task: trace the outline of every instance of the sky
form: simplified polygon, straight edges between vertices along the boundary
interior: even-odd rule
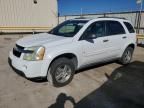
[[[113,12],[130,11],[140,10],[138,9],[140,9],[140,5],[136,4],[136,0],[58,0],[58,7],[60,16],[66,15],[70,15],[81,14],[81,8],[84,15],[85,14],[96,13]],[[144,3],[144,0],[143,1]],[[144,5],[143,6],[144,8]]]

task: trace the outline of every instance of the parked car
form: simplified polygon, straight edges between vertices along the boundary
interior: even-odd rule
[[[17,41],[16,44],[10,53],[9,56],[12,66],[18,70],[19,70],[24,74],[26,78],[46,77],[49,82],[53,85],[57,87],[61,87],[66,85],[72,81],[75,71],[82,68],[90,65],[96,63],[104,62],[118,59],[124,66],[130,63],[132,58],[133,52],[135,48],[136,44],[136,34],[134,29],[132,25],[128,20],[121,18],[116,18],[100,17],[102,18],[91,19],[85,18],[81,18],[69,20],[64,22],[53,29],[49,33],[44,33],[36,34],[32,36],[25,37]]]

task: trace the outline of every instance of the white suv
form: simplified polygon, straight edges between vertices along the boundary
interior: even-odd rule
[[[69,20],[64,22],[53,29],[48,33],[36,34],[32,36],[25,37],[17,41],[15,47],[10,51],[9,58],[11,65],[16,69],[21,71],[25,76],[27,78],[43,77],[47,78],[50,83],[57,87],[60,87],[70,83],[73,78],[75,71],[86,66],[96,63],[108,61],[118,59],[121,63],[125,65],[130,63],[132,58],[133,52],[135,48],[136,44],[136,34],[134,28],[128,20],[119,18],[113,18],[103,17],[95,19],[87,19],[82,18]]]

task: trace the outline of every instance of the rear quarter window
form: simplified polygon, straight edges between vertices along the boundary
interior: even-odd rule
[[[127,28],[130,34],[131,33],[135,33],[135,31],[133,27],[130,23],[126,22],[124,22],[124,23]]]

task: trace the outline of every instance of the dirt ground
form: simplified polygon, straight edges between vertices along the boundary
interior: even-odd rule
[[[14,72],[8,64],[7,58],[10,50],[13,46],[17,38],[13,39],[7,38],[0,38],[0,108],[75,108],[73,107],[80,108],[136,108],[144,108],[144,47],[138,47],[136,48],[133,60],[131,64],[127,66],[123,66],[114,62],[112,63],[108,63],[91,67],[92,68],[82,70],[76,73],[74,78],[72,82],[68,85],[64,87],[60,88],[56,88],[52,86],[46,81],[38,82],[30,81],[20,76]]]

